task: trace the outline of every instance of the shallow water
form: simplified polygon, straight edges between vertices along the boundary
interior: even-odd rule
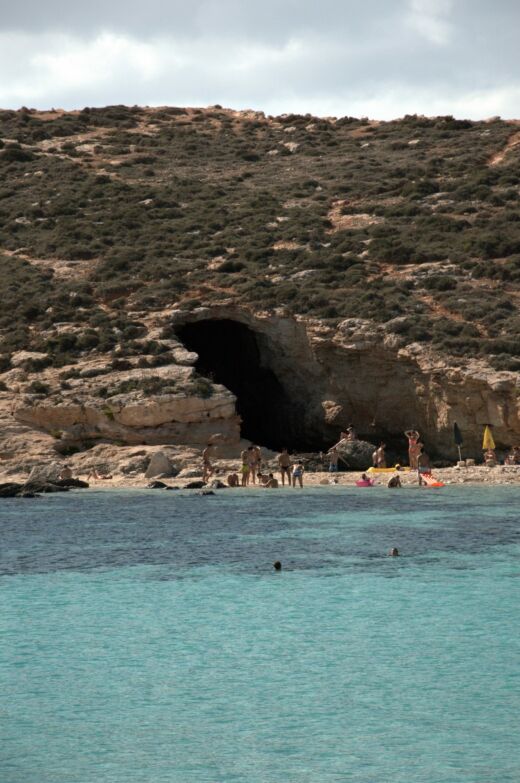
[[[0,772],[1,783],[242,783],[355,781],[362,783],[517,783],[520,778],[518,739],[520,644],[517,628],[520,585],[520,489],[513,487],[447,487],[441,490],[398,490],[327,487],[299,490],[223,491],[214,496],[158,491],[95,491],[2,501],[0,508],[1,551]],[[385,557],[390,546],[399,546],[401,558]],[[283,560],[283,573],[273,572],[272,561]]]

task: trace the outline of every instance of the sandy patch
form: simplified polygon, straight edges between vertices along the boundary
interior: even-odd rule
[[[515,131],[509,138],[504,148],[500,151],[492,156],[488,161],[488,166],[496,166],[501,164],[504,160],[510,151],[520,145],[520,131]]]
[[[275,242],[272,247],[275,251],[282,250],[292,250],[305,249],[305,245],[300,244],[294,241],[287,241],[282,240]]]
[[[334,201],[328,214],[328,218],[332,224],[333,228],[329,230],[330,234],[338,231],[350,229],[354,230],[358,229],[362,229],[368,226],[383,223],[385,218],[366,213],[346,214],[342,214],[343,207],[348,203],[344,200]]]

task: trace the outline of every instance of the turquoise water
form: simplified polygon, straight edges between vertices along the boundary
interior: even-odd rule
[[[506,487],[387,491],[325,487],[317,489],[242,492],[228,490],[211,497],[159,491],[81,492],[29,500],[3,500],[0,509],[0,627],[2,638],[0,657],[0,782],[5,783],[317,783],[506,783],[520,780],[519,724],[520,648],[518,629],[520,586],[520,489]],[[401,558],[385,557],[390,546],[399,546]],[[284,561],[281,574],[271,568],[275,558]]]

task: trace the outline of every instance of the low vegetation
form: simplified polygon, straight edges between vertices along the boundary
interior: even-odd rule
[[[47,353],[49,365],[64,366],[91,352],[111,353],[119,363],[146,353],[149,367],[170,361],[163,346],[142,348],[145,331],[136,313],[174,305],[185,307],[226,299],[336,322],[349,316],[388,322],[404,343],[418,340],[455,356],[482,356],[499,369],[520,370],[518,296],[520,273],[520,147],[496,159],[517,127],[498,119],[484,122],[410,116],[399,121],[375,123],[347,117],[335,121],[296,115],[269,118],[255,113],[236,113],[220,109],[144,109],[117,106],[73,112],[0,111],[0,298],[0,360],[5,370],[12,353],[22,348]]]

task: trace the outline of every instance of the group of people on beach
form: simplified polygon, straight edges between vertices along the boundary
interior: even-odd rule
[[[282,486],[302,487],[305,469],[303,460],[293,458],[285,447],[277,458],[280,479],[276,478],[273,472],[262,472],[262,455],[260,447],[256,445],[250,445],[241,452],[241,466],[227,476],[227,484],[232,487],[246,487],[254,485],[270,488]],[[430,459],[417,429],[404,430],[408,443],[408,470],[416,472],[419,485],[431,482],[431,466]],[[345,459],[345,445],[358,440],[353,424],[349,424],[341,434],[339,440],[324,454],[320,453],[321,461],[328,460],[328,474],[335,474],[340,470],[340,461],[347,468],[351,467]],[[386,443],[381,441],[372,454],[372,467],[374,472],[389,470],[387,466]],[[203,479],[206,483],[215,472],[212,462],[216,446],[210,443],[202,452],[203,466]],[[386,483],[389,488],[401,488],[401,465],[395,465],[393,474]],[[520,446],[514,446],[503,462],[507,465],[520,465]],[[489,467],[499,464],[494,449],[487,449],[484,453],[484,464]],[[359,481],[364,481],[369,485],[374,484],[374,478],[364,473]],[[331,477],[327,479],[322,479],[320,483],[337,483],[337,478]]]
[[[430,460],[420,439],[419,431],[410,429],[403,432],[408,440],[409,468],[417,471],[421,484],[421,474],[426,474],[431,472]],[[341,458],[340,451],[342,444],[358,439],[352,424],[348,426],[346,431],[341,432],[341,438],[327,453],[329,460],[329,472],[334,473],[338,471],[338,463]],[[372,467],[376,469],[387,469],[386,452],[386,443],[382,441],[372,454]],[[400,476],[396,475],[389,480],[388,486],[393,488],[401,486]],[[363,473],[362,480],[370,481],[367,476]],[[398,472],[400,466],[396,466]]]
[[[262,471],[262,456],[260,447],[252,444],[241,452],[241,465],[239,469],[231,472],[227,478],[228,486],[233,487],[256,485],[268,488],[279,488],[279,482],[272,472],[266,473]],[[295,461],[290,455],[287,448],[283,448],[278,457],[278,461],[281,483],[284,487],[287,479],[287,486],[303,488],[303,479],[305,468],[302,460]],[[203,481],[207,482],[215,472],[212,462],[216,447],[209,443],[202,453]]]
[[[240,457],[242,465],[227,476],[227,484],[231,487],[247,487],[253,485],[269,488],[277,488],[285,485],[302,488],[305,469],[303,460],[292,458],[287,448],[283,448],[277,459],[280,481],[275,477],[273,472],[262,472],[262,453],[259,445],[251,445],[242,450]],[[418,471],[420,484],[421,473],[430,473],[430,460],[420,439],[419,431],[408,430],[404,433],[408,439],[408,448],[410,468]],[[341,456],[342,445],[358,440],[353,424],[349,424],[346,430],[342,431],[340,438],[327,452],[329,473],[338,473],[340,460],[348,467],[348,463]],[[216,451],[216,444],[208,443],[202,454],[202,478],[205,483],[216,473],[213,462]],[[382,441],[372,454],[373,468],[386,468],[386,444]],[[390,477],[388,487],[401,487],[399,475]],[[336,479],[331,479],[332,483],[336,483]]]

